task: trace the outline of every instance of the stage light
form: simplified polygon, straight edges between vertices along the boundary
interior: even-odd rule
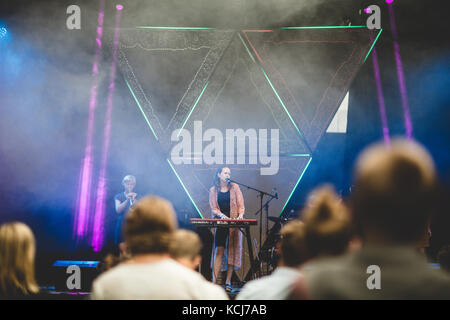
[[[388,4],[392,4],[394,0],[386,0],[387,5]]]
[[[377,56],[376,49],[372,47],[373,51],[372,56],[374,73],[375,83],[376,84],[378,101],[382,128],[383,138],[386,145],[388,146],[390,145],[390,141],[389,128],[387,118],[385,101],[383,92],[380,72],[379,63]],[[376,38],[373,42],[374,43],[376,42]],[[380,31],[379,35],[381,33],[381,29]]]
[[[372,12],[373,11],[369,8],[365,8],[364,11],[366,14],[371,14]]]
[[[390,25],[392,34],[394,49],[394,54],[395,58],[398,81],[400,92],[401,102],[404,118],[404,123],[406,131],[406,138],[412,138],[413,134],[413,126],[410,112],[410,108],[408,98],[405,78],[402,60],[400,52],[400,48],[397,29],[397,25],[395,20],[394,7],[389,5],[388,9],[389,13]]]
[[[89,104],[89,112],[86,139],[86,144],[85,151],[79,178],[74,228],[74,234],[78,240],[82,239],[87,233],[87,227],[89,224],[91,205],[91,192],[94,166],[93,141],[94,137],[95,113],[98,103],[98,97],[99,73],[99,61],[102,54],[102,43],[101,41],[103,33],[104,0],[99,1],[100,7],[98,17],[98,21],[96,41],[97,44],[94,59],[92,73],[93,82],[91,86]]]
[[[0,22],[0,39],[1,41],[8,40],[10,35],[9,34],[7,26],[1,21]]]
[[[105,116],[105,125],[103,135],[103,139],[101,163],[100,171],[98,179],[95,205],[94,216],[94,222],[91,243],[94,252],[98,252],[103,248],[104,234],[104,220],[106,209],[107,187],[106,189],[107,174],[106,170],[107,168],[108,154],[111,136],[111,132],[112,114],[116,74],[117,54],[119,43],[119,39],[120,21],[122,5],[117,5],[116,22],[114,36],[112,61],[110,71],[107,101],[107,108]]]

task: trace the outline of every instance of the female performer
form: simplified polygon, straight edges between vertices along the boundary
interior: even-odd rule
[[[226,219],[242,219],[245,211],[243,196],[238,184],[228,182],[231,173],[229,167],[223,167],[218,169],[214,177],[214,184],[209,193],[209,201],[213,218]],[[242,242],[242,233],[236,228],[216,228],[213,261],[213,282],[216,283],[219,272],[227,269],[226,286],[226,290],[231,292],[231,279],[233,270],[241,268]],[[221,261],[227,251],[227,261]]]

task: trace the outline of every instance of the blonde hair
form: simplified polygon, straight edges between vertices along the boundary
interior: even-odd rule
[[[188,230],[184,230],[180,229],[175,232],[172,238],[169,251],[171,256],[175,259],[183,258],[187,258],[193,260],[198,256],[199,256],[202,248],[202,244],[199,236],[195,232]]]
[[[281,230],[281,241],[280,246],[283,263],[287,266],[295,267],[300,265],[307,260],[306,252],[305,239],[305,227],[304,223],[298,220],[292,220],[284,226]]]
[[[35,238],[30,228],[25,224],[18,222],[13,222],[0,226],[0,291],[1,295],[6,296],[25,295],[37,293],[39,289],[35,279],[34,267],[35,251]]]
[[[306,232],[305,238],[309,256],[311,258],[321,255],[335,255],[343,253],[347,248],[352,236],[352,224],[350,214],[348,210],[341,200],[336,194],[332,186],[326,185],[313,191],[309,198],[307,205],[302,214]]]
[[[162,198],[155,196],[147,196],[139,201],[137,204],[127,215],[124,226],[124,236],[126,245],[132,255],[150,253],[168,253],[170,241],[173,233],[177,228],[177,221],[174,209],[170,202]]]
[[[136,182],[136,180],[135,176],[131,175],[127,175],[123,178],[122,183],[122,185],[126,185],[124,184],[129,181],[133,181]]]

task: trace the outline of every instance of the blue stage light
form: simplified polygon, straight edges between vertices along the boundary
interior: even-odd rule
[[[0,39],[6,38],[8,33],[7,29],[4,27],[0,27]]]

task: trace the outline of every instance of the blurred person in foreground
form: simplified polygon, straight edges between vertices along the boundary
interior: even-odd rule
[[[450,278],[439,270],[433,270],[428,266],[425,256],[417,251],[417,244],[427,231],[430,212],[433,205],[435,186],[435,171],[433,162],[427,151],[416,142],[401,139],[391,140],[391,145],[376,144],[366,149],[358,158],[355,169],[354,186],[351,202],[353,217],[362,238],[363,245],[360,250],[336,258],[322,260],[312,265],[309,271],[305,273],[306,284],[297,291],[297,296],[304,297],[304,287],[312,299],[450,299]]]
[[[440,267],[440,269],[450,274],[450,245],[445,245],[440,248],[437,254],[437,262],[439,263]]]
[[[200,264],[202,259],[200,253],[202,248],[202,244],[200,239],[198,235],[194,232],[189,230],[184,230],[180,229],[175,232],[169,247],[169,252],[172,258],[176,261],[188,268],[193,270],[197,270]]]
[[[34,268],[35,262],[35,238],[30,228],[25,224],[18,222],[12,222],[0,226],[0,299],[29,299],[38,298],[39,288],[35,279],[35,272]]]
[[[341,199],[337,195],[334,189],[331,185],[324,185],[314,190],[309,194],[305,209],[301,212],[301,216],[304,222],[304,243],[307,261],[302,265],[301,270],[302,274],[313,268],[314,264],[322,260],[341,255],[347,252],[358,250],[360,246],[360,242],[354,233],[351,217],[348,209]],[[295,284],[291,286],[293,293],[288,295],[287,299],[312,299],[305,287],[306,282],[304,276],[297,278]]]
[[[304,226],[302,222],[298,220],[293,220],[284,226],[281,231],[281,240],[279,244],[280,258],[279,264],[275,271],[270,275],[257,280],[253,280],[246,284],[236,298],[238,300],[284,300],[292,290],[292,286],[298,278],[302,276],[299,267],[306,259],[304,232]]]
[[[312,191],[308,199],[306,207],[301,214],[303,220],[305,224],[305,239],[309,262],[308,263],[332,256],[337,256],[345,253],[351,250],[355,250],[359,248],[359,240],[354,233],[351,216],[348,209],[331,185],[324,185]]]
[[[124,236],[127,249],[130,255],[129,259],[99,276],[94,282],[91,298],[95,300],[109,299],[116,300],[124,299],[181,300],[190,300],[229,299],[223,289],[207,281],[198,273],[183,266],[172,259],[169,254],[169,246],[177,226],[176,216],[171,203],[164,199],[153,196],[142,198],[126,216],[124,227]]]

